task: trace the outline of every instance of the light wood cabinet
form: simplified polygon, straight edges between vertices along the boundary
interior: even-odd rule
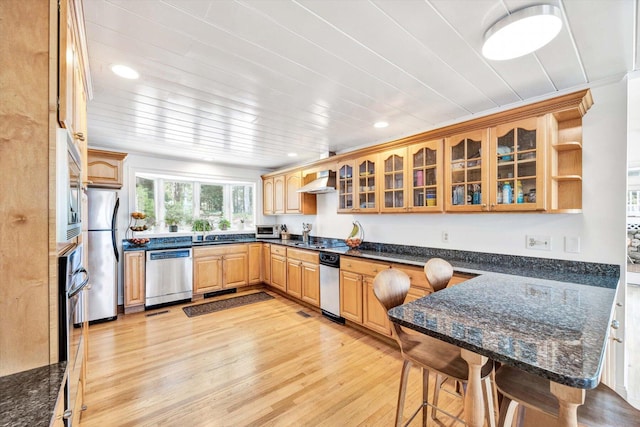
[[[287,259],[287,281],[286,292],[290,295],[301,300],[302,296],[302,262],[294,259]]]
[[[268,178],[263,178],[263,211],[264,215],[274,215],[275,213],[274,202],[275,198],[274,187],[274,180],[273,176]]]
[[[373,294],[373,281],[378,272],[391,267],[391,265],[348,257],[342,257],[340,267],[340,306],[341,316],[347,319],[360,324],[370,329],[390,337],[391,333],[390,324],[388,323],[386,311]]]
[[[131,313],[144,310],[145,298],[145,251],[128,251],[124,253],[124,313]]]
[[[452,136],[445,140],[445,189],[444,194],[446,210],[452,212],[477,212],[488,210],[489,196],[490,191],[488,182],[489,172],[489,158],[488,149],[489,145],[488,128]]]
[[[199,253],[199,248],[193,249],[193,298],[197,298],[205,293],[214,292],[222,289],[223,285],[223,277],[222,254],[214,253]]]
[[[261,266],[262,262],[262,243],[248,243],[248,284],[257,284],[261,283],[262,279],[262,270]]]
[[[546,201],[545,170],[546,166],[547,128],[546,122],[551,116],[542,116],[526,119],[490,128],[490,158],[489,208],[493,211],[527,211],[546,210]],[[511,193],[508,198],[504,195],[507,191]],[[511,190],[503,190],[506,184]],[[529,194],[536,193],[535,197]]]
[[[416,144],[407,147],[408,167],[408,210],[411,212],[442,212],[444,204],[443,192],[444,186],[443,180],[444,176],[443,169],[443,140],[439,139]]]
[[[262,281],[266,284],[271,284],[271,245],[263,242],[262,247],[262,262],[261,260],[262,267],[261,271],[262,277]]]
[[[582,119],[574,115],[552,114],[549,117],[549,130],[550,148],[548,156],[548,166],[550,179],[547,184],[547,206],[550,212],[559,213],[580,213],[582,206]]]
[[[362,306],[362,275],[346,271],[340,270],[340,312],[341,316],[348,320],[361,324],[363,323]]]
[[[302,214],[309,215],[316,214],[317,208],[315,194],[303,193],[297,193],[300,188],[315,178],[315,174],[302,175],[304,173],[300,170],[280,175],[269,177],[263,177],[263,214],[268,215],[293,214]]]
[[[61,126],[67,129],[79,147],[84,146],[86,151],[87,137],[86,107],[91,91],[88,75],[88,58],[86,50],[86,41],[81,2],[74,0],[59,0],[59,36],[58,102],[58,120]]]
[[[281,246],[273,245],[271,247],[271,286],[280,290],[285,293],[287,289],[287,267],[286,248]]]
[[[285,187],[285,179],[284,175],[273,177],[273,214],[285,214],[286,199],[285,201],[286,194]]]
[[[249,245],[241,244],[226,245],[210,247],[199,247],[193,249],[193,298],[199,298],[205,293],[214,292],[222,289],[235,288],[245,286],[249,284]],[[261,258],[258,253],[258,260]]]
[[[123,162],[127,155],[126,153],[122,153],[109,151],[89,149],[87,153],[87,179],[90,187],[114,188],[118,189],[122,187],[123,183]]]
[[[546,185],[548,119],[552,116],[548,115],[524,119],[496,126],[488,129],[475,131],[450,137],[446,141],[445,164],[445,206],[447,211],[462,211],[466,212],[483,211],[508,212],[537,211],[547,210]]]
[[[320,284],[319,261],[319,255],[317,252],[292,248],[287,248],[287,293],[295,297],[313,305],[319,308],[320,302]]]
[[[406,148],[401,148],[390,150],[380,153],[379,164],[380,162],[380,200],[381,204],[380,208],[380,212],[391,213],[406,212],[408,207],[407,192],[407,175],[408,165]]]
[[[366,276],[363,279],[363,325],[370,329],[387,336],[391,336],[391,325],[387,315],[387,311],[381,303],[377,299],[374,293],[373,286],[373,281],[374,277]]]
[[[366,156],[338,163],[337,185],[338,197],[339,199],[337,213],[356,213],[378,212],[379,210],[377,181],[378,182],[378,154],[372,154]]]

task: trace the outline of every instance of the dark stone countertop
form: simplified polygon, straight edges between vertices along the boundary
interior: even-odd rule
[[[587,389],[597,386],[607,343],[616,295],[616,287],[590,286],[585,283],[574,283],[495,273],[486,273],[460,284],[390,310],[389,314],[392,321],[404,326],[553,381],[570,386]]]
[[[0,427],[26,427],[49,426],[54,413],[56,403],[64,378],[66,366],[66,362],[54,364],[0,377]]]

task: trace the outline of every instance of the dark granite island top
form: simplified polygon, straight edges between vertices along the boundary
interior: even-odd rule
[[[486,273],[475,278],[390,310],[389,317],[393,322],[456,345],[460,348],[521,369],[563,385],[583,389],[594,388],[598,384],[610,328],[618,282],[608,281],[609,287],[542,279],[495,273]]]
[[[49,426],[53,415],[58,396],[62,386],[67,362],[62,362],[13,374],[0,377],[0,427],[26,427]]]

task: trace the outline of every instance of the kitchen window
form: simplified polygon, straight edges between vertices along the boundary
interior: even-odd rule
[[[208,219],[216,230],[221,230],[220,222],[226,219],[230,224],[229,230],[253,229],[255,221],[255,183],[233,182],[220,182],[201,180],[184,179],[180,177],[158,175],[146,173],[136,173],[136,210],[145,213],[147,218],[147,225],[152,226],[155,231],[166,231],[171,224],[177,224],[180,231],[191,231],[191,225],[195,219]]]

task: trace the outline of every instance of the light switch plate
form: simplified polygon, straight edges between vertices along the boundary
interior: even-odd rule
[[[526,235],[526,249],[542,250],[551,251],[551,236],[533,235]]]

